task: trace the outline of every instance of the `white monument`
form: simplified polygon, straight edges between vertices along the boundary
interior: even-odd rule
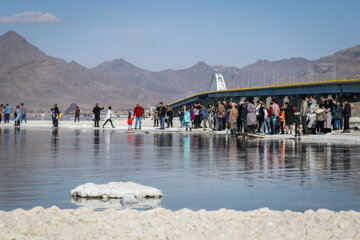
[[[215,73],[211,79],[209,89],[209,91],[212,91],[225,90],[227,89],[226,86],[223,76],[219,73]]]

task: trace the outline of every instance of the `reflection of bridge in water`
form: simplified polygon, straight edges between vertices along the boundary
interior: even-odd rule
[[[347,80],[336,80],[312,82],[267,86],[233,89],[206,92],[200,93],[169,104],[173,109],[178,110],[181,106],[186,105],[188,106],[198,101],[205,105],[209,104],[213,104],[218,101],[229,101],[238,102],[242,101],[247,97],[255,97],[263,99],[272,98],[277,98],[282,105],[286,97],[290,103],[295,106],[299,106],[301,102],[300,97],[303,96],[312,96],[317,97],[326,96],[330,96],[334,99],[336,98],[347,99],[352,102],[355,101],[359,101],[360,97],[360,79],[349,79]]]

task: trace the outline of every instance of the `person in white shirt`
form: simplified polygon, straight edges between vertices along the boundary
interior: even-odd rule
[[[266,107],[267,106],[261,106],[263,107],[264,115],[264,121],[262,123],[262,129],[263,133],[266,133],[266,126],[267,128],[267,132],[270,132],[269,119],[268,111]]]
[[[104,128],[104,126],[108,123],[106,122],[110,122],[113,128],[115,128],[115,127],[112,122],[111,117],[111,116],[115,116],[115,115],[111,110],[111,106],[109,106],[107,111],[105,121],[102,127]]]

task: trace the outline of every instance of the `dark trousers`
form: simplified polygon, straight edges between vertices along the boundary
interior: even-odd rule
[[[303,134],[309,134],[309,131],[307,125],[307,120],[306,122],[307,117],[308,116],[305,115],[301,116],[301,121],[303,129]]]
[[[79,116],[80,117],[79,115],[75,115],[75,121],[74,121],[75,123],[77,119],[79,123],[80,120]]]
[[[324,133],[324,121],[317,121],[316,126],[316,131],[319,133]]]
[[[53,119],[53,127],[58,127],[58,119]]]
[[[167,128],[171,127],[169,126],[173,127],[173,119],[171,118],[170,117],[167,121]]]
[[[351,118],[347,117],[344,117],[344,130],[350,129],[349,119]]]
[[[158,127],[159,125],[159,120],[154,120],[154,127]]]
[[[10,115],[11,114],[4,114],[4,123],[9,123]]]
[[[195,115],[195,128],[199,128],[200,126],[200,115]]]
[[[283,134],[285,133],[284,128],[284,122],[281,122],[280,127],[282,135]]]
[[[274,119],[272,118],[270,118],[270,122],[271,134],[275,134],[275,132]]]
[[[224,130],[224,118],[218,118],[219,124],[219,129],[217,130],[221,131]]]
[[[262,119],[264,118],[258,118],[258,127],[257,131],[260,132],[261,130],[262,124],[264,120]]]
[[[2,113],[0,113],[0,124],[2,120]]]
[[[114,127],[114,126],[111,119],[107,119],[103,125],[103,127],[109,122],[110,122],[112,127]]]
[[[100,116],[95,116],[94,123],[94,127],[99,127]]]

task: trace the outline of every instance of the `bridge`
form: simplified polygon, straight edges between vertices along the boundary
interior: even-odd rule
[[[334,99],[347,99],[352,102],[355,101],[359,101],[360,97],[360,79],[347,79],[345,80],[334,80],[313,82],[286,84],[282,85],[264,86],[224,90],[204,92],[193,95],[170,104],[168,105],[175,110],[175,114],[184,104],[188,107],[195,102],[200,102],[205,105],[209,104],[213,104],[220,100],[221,101],[230,101],[237,102],[244,101],[245,98],[250,97],[265,99],[276,98],[282,105],[285,99],[294,106],[300,106],[301,102],[300,97],[303,96],[307,97],[310,96],[318,97],[325,96],[330,96]]]

